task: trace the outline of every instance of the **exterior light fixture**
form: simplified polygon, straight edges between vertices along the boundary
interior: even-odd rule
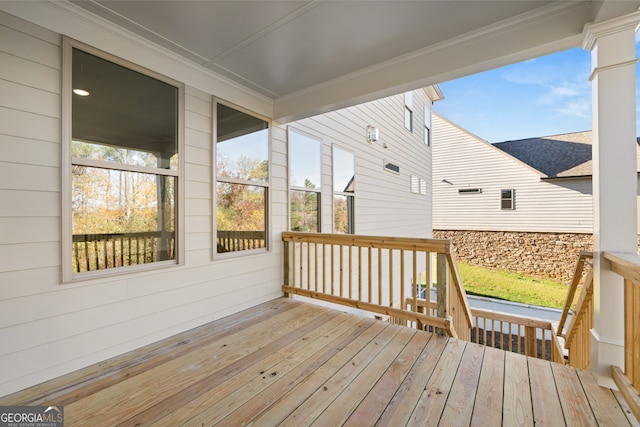
[[[379,129],[373,126],[368,126],[367,129],[367,141],[371,143],[379,140]]]

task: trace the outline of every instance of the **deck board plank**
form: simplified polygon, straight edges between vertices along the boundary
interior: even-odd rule
[[[475,399],[478,392],[478,385],[484,354],[485,347],[477,344],[467,343],[464,354],[461,360],[460,366],[454,380],[439,423],[442,425],[469,425],[471,421]]]
[[[299,406],[323,384],[327,381],[341,368],[360,353],[364,349],[369,348],[369,344],[380,334],[392,325],[382,322],[375,322],[362,334],[348,345],[343,348],[329,360],[314,371],[284,395],[245,425],[250,426],[274,426],[278,425],[290,415],[291,411]]]
[[[576,370],[577,373],[598,425],[605,426],[612,425],[619,426],[628,425],[629,422],[612,391],[598,385],[593,373],[588,371],[584,371]]]
[[[404,341],[404,334],[399,334],[402,328],[388,327],[354,357],[334,373],[329,380],[319,386],[314,393],[302,404],[293,410],[290,414],[282,423],[283,427],[289,426],[296,427],[303,425],[311,425],[334,401],[360,374],[382,352],[392,343],[400,343]],[[398,340],[398,335],[402,335]]]
[[[551,365],[554,376],[560,400],[565,417],[566,426],[598,426],[597,422],[593,414],[587,398],[578,377],[576,370],[568,366],[555,363]]]
[[[295,368],[289,372],[277,377],[274,381],[261,391],[259,398],[250,399],[242,405],[233,411],[220,421],[219,425],[245,425],[265,410],[336,355],[344,348],[358,339],[375,321],[371,319],[362,318],[357,319],[357,323],[331,342],[326,345],[318,352],[305,359]]]
[[[433,335],[428,333],[416,333],[411,340],[392,364],[384,373],[380,379],[370,390],[367,395],[345,422],[344,427],[359,427],[370,424],[378,420],[398,389],[409,373],[411,369],[418,359]]]
[[[465,347],[467,343],[461,340],[449,340],[446,347],[441,356],[407,424],[408,425],[437,425],[450,392],[453,381],[458,369],[464,353]]]
[[[127,422],[136,425],[144,425],[161,419],[160,423],[167,425],[175,425],[186,420],[195,426],[199,420],[213,423],[257,394],[260,390],[250,393],[247,386],[253,380],[260,380],[266,388],[265,378],[272,379],[287,372],[294,367],[298,360],[309,356],[331,341],[338,334],[358,321],[351,316],[341,313],[330,317],[324,322],[321,315],[318,323],[314,321],[295,331],[298,338],[286,345],[271,351],[259,350],[238,363],[227,380],[204,391],[204,387],[199,387],[197,395],[180,392],[142,412]]]
[[[330,408],[326,410],[316,419],[312,425],[320,427],[334,425],[343,425],[345,422],[383,375],[400,355],[407,345],[416,334],[424,334],[421,332],[407,328],[402,328],[394,338],[360,373],[336,398],[331,404]],[[372,425],[372,420],[368,422]]]
[[[525,356],[511,352],[505,352],[505,361],[504,393],[503,402],[503,424],[510,426],[534,426],[530,386],[527,363],[527,359]]]
[[[226,367],[273,342],[277,338],[282,337],[308,323],[322,313],[330,314],[326,308],[322,309],[299,306],[267,321],[250,326],[225,339],[200,348],[190,353],[169,361],[126,380],[65,406],[69,415],[65,414],[65,422],[67,426],[86,425],[87,420],[91,423],[99,421],[109,424],[118,424],[126,420],[174,394],[176,389],[188,389],[187,393],[195,393],[201,386],[199,382],[217,372],[225,371],[225,375],[229,375]],[[217,376],[215,380],[224,381],[224,376]]]
[[[504,381],[505,351],[490,347],[486,347],[478,385],[478,392],[476,397],[471,421],[470,425],[479,427],[492,426],[496,426],[502,424],[503,398]]]
[[[409,372],[378,420],[376,425],[381,426],[398,426],[405,425],[408,421],[424,390],[424,389],[449,341],[446,337],[439,335],[433,335],[416,361]]]
[[[531,396],[533,408],[533,414],[536,426],[553,426],[564,421],[564,415],[560,403],[558,393],[550,364],[539,359],[532,358],[528,358],[529,373],[531,388]]]
[[[590,372],[477,345],[303,302],[282,298],[194,329],[84,369],[0,399],[0,404],[28,405],[34,402],[56,405],[65,402],[65,425],[254,425],[258,426],[299,425],[401,426],[406,425],[580,425],[639,425],[618,393],[599,386]]]

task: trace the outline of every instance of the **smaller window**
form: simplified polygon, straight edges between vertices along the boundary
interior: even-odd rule
[[[383,161],[383,166],[386,171],[392,172],[398,174],[400,173],[400,167],[397,165],[391,162],[384,160]]]
[[[413,130],[413,92],[406,92],[404,95],[404,102],[405,106],[404,113],[404,122],[405,128],[412,132]]]
[[[501,209],[506,210],[511,210],[515,209],[515,190],[513,189],[505,189],[501,190]]]
[[[411,109],[407,106],[405,106],[404,122],[405,128],[412,132],[413,129],[413,113]]]
[[[430,108],[429,103],[427,103],[424,108],[424,117],[425,121],[424,136],[424,144],[428,146],[429,148],[431,145],[431,112]]]

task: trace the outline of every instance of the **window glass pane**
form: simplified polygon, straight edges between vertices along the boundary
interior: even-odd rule
[[[514,205],[513,201],[514,191],[512,190],[501,190],[501,208],[504,209],[513,209]]]
[[[291,190],[291,231],[310,232],[318,232],[319,230],[318,224],[319,212],[319,201],[320,193],[309,191],[303,191]]]
[[[353,234],[354,210],[353,211],[354,201],[354,196],[338,195],[334,195],[334,233]]]
[[[334,192],[347,192],[351,193],[354,192],[354,167],[355,157],[353,153],[346,151],[334,146],[333,153],[333,178]]]
[[[177,169],[178,137],[178,88],[167,83],[95,56],[77,49],[73,49],[72,85],[74,92],[72,96],[72,136],[74,141],[72,149],[74,157],[102,160],[134,165]]]
[[[217,252],[221,253],[248,250],[266,247],[266,214],[267,192],[266,187],[221,182],[217,182]]]
[[[217,108],[216,127],[217,176],[221,178],[233,178],[264,182],[268,181],[268,169],[269,131],[267,122],[224,105],[218,103]]]
[[[290,168],[290,183],[292,187],[315,189],[321,189],[321,141],[294,131],[290,129],[289,134]]]
[[[405,113],[404,122],[405,126],[408,130],[412,130],[412,111],[407,107],[405,107]]]
[[[73,232],[72,263],[74,272],[89,271],[175,259],[175,228],[176,221],[175,202],[176,177],[96,168],[74,165],[72,172],[72,222]]]

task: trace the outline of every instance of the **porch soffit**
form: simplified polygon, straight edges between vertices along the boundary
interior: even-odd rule
[[[289,121],[433,84],[518,61],[580,45],[584,24],[637,11],[640,1],[560,1],[530,0],[507,2],[499,0],[432,1],[240,1],[120,1],[82,0],[73,3],[115,24],[119,25],[255,92],[272,100],[275,120]]]

